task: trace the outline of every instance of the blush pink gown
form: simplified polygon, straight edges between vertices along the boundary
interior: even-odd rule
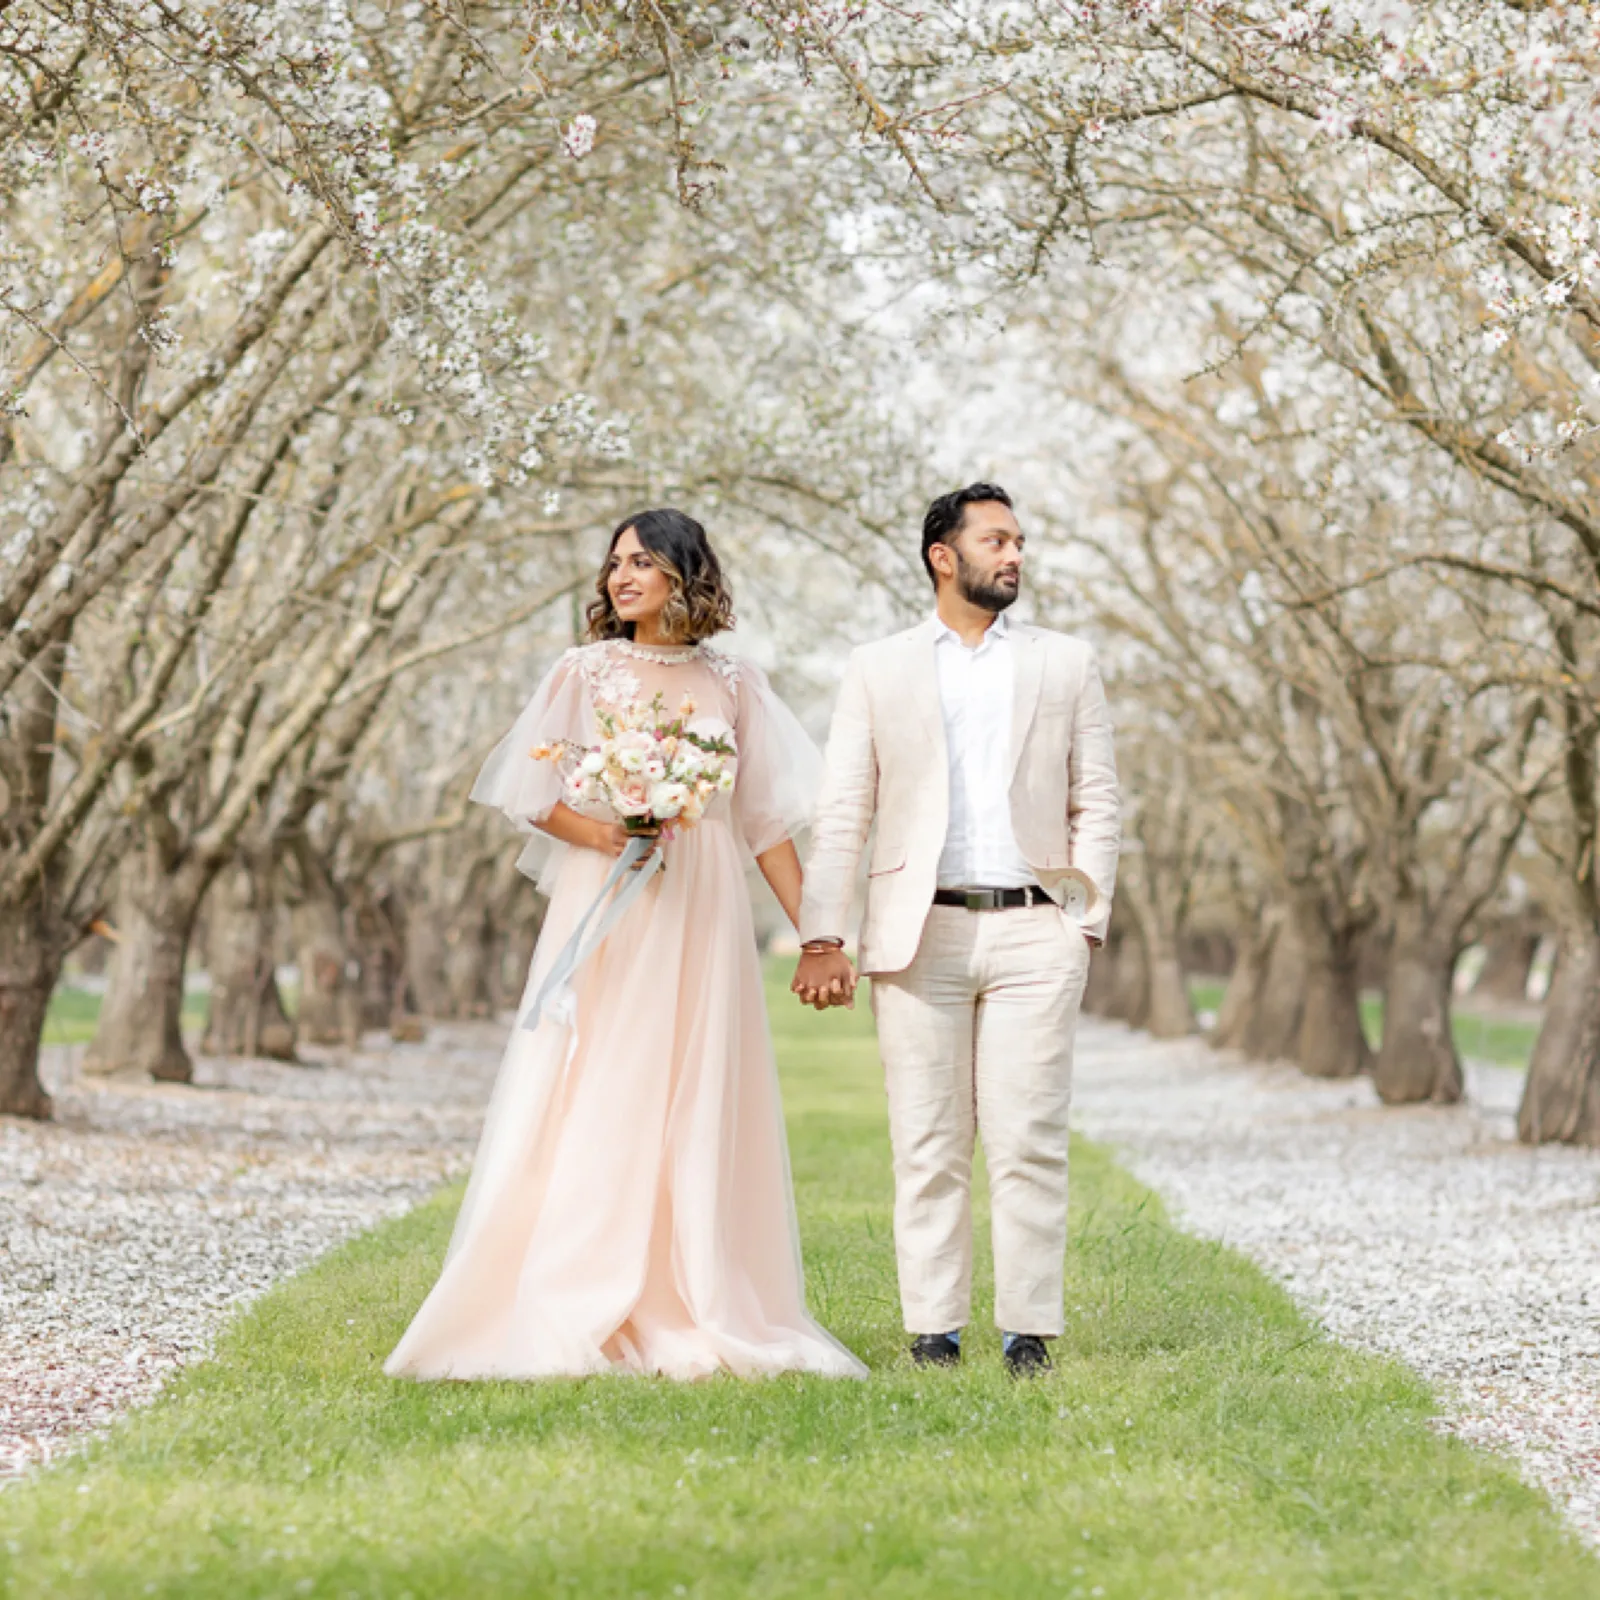
[[[867,1370],[807,1314],[786,1140],[745,875],[745,851],[761,854],[806,822],[821,758],[754,666],[704,646],[664,650],[611,641],[567,651],[487,763],[472,793],[533,835],[523,869],[541,859],[550,905],[520,1014],[504,1056],[465,1198],[440,1277],[384,1368],[390,1376],[429,1379],[533,1378],[618,1371],[690,1379],[722,1371],[749,1376],[795,1371],[858,1378]],[[613,863],[597,851],[558,846],[532,830],[562,796],[559,774],[530,750],[558,739],[594,742],[593,706],[659,693],[672,711],[690,693],[701,725],[730,737],[738,749],[736,789],[664,848],[666,865],[575,977],[575,1019],[522,1024],[543,977]]]

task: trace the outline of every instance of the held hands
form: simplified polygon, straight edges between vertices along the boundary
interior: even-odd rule
[[[821,1011],[841,1005],[853,1010],[855,991],[858,979],[852,964],[841,947],[802,952],[790,989],[803,1003]]]

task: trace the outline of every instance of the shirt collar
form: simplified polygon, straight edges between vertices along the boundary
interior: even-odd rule
[[[984,649],[991,641],[1006,639],[1009,635],[1010,626],[1005,612],[998,612],[985,634],[984,638],[974,650]],[[945,623],[935,611],[933,618],[935,644],[952,640],[958,644],[962,642],[959,635]]]

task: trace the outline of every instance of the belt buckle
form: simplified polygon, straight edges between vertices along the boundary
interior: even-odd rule
[[[965,902],[965,910],[975,911],[994,910],[994,898],[991,891],[980,889],[967,889],[963,891]]]

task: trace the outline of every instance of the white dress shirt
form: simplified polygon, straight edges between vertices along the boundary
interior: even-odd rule
[[[1013,834],[1010,798],[1011,750],[1015,674],[1013,641],[1003,612],[994,619],[977,648],[968,648],[944,622],[936,621],[935,658],[947,748],[950,820],[936,880],[940,888],[985,887],[1019,888],[1038,883]]]

